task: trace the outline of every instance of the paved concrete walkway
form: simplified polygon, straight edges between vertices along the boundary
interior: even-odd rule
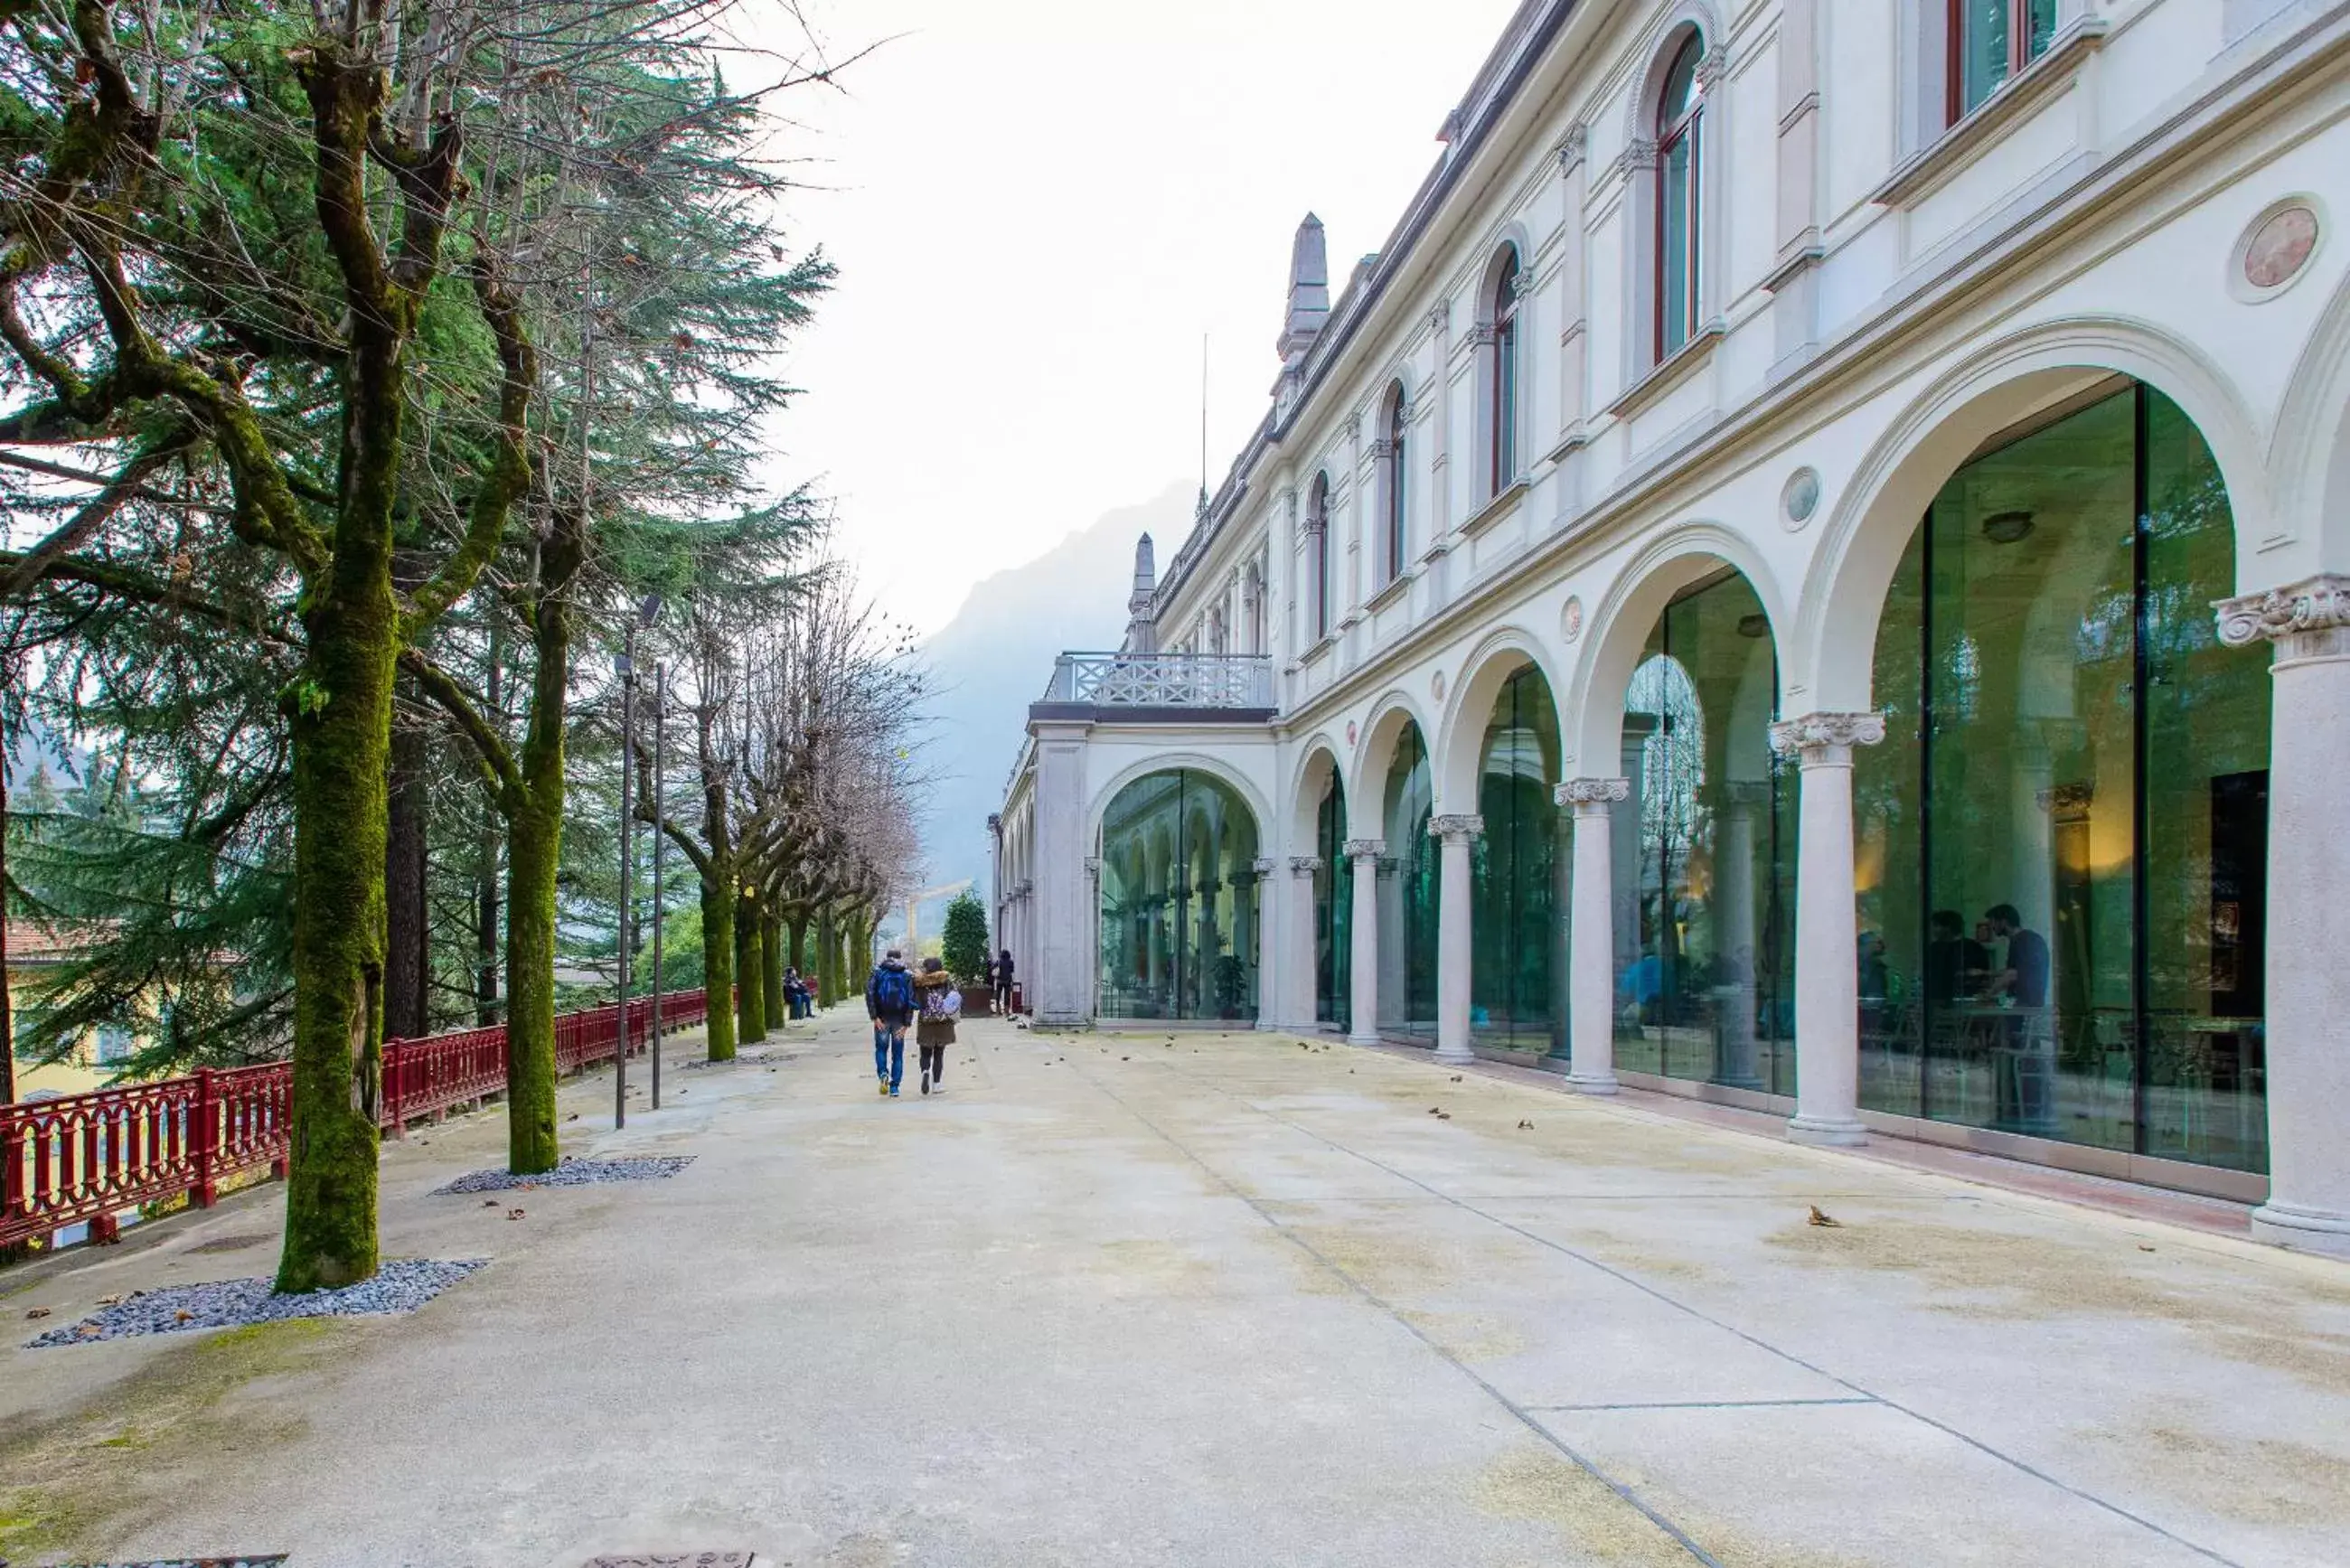
[[[2080,1210],[1373,1053],[1265,1035],[1044,1037],[971,1024],[941,1099],[876,1097],[861,1021],[837,1014],[736,1065],[670,1074],[671,1105],[610,1131],[608,1075],[564,1091],[574,1152],[694,1154],[672,1181],[517,1194],[507,1206],[430,1190],[501,1152],[497,1111],[390,1147],[384,1166],[386,1255],[489,1256],[494,1262],[418,1315],[26,1351],[29,1307],[66,1321],[116,1290],[266,1272],[276,1244],[274,1188],[38,1276],[0,1274],[0,1316],[18,1329],[0,1359],[0,1553],[23,1563],[284,1550],[297,1568],[566,1568],[619,1549],[756,1548],[763,1563],[840,1565],[1524,1568],[1582,1563],[1788,1568],[2350,1563],[2350,1269],[2156,1223]]]

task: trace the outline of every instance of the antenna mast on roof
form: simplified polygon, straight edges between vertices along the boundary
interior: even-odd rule
[[[1202,331],[1201,444],[1201,483],[1196,510],[1197,517],[1204,518],[1209,504],[1208,479],[1208,410],[1209,333]]]

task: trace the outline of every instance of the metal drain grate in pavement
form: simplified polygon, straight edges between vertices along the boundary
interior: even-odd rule
[[[280,1568],[289,1561],[286,1554],[244,1554],[101,1564],[70,1565],[70,1568]],[[0,1562],[0,1568],[6,1568],[5,1562]]]
[[[695,1552],[604,1555],[591,1559],[585,1568],[752,1568],[754,1554],[747,1552]]]

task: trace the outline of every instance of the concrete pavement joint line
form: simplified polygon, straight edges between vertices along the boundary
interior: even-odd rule
[[[1627,1272],[1453,1197],[1425,1182],[1218,1085],[1205,1083],[1204,1086],[1275,1123],[1311,1138],[1528,1241],[1581,1262],[1641,1292],[1654,1299],[1782,1359],[1852,1391],[1856,1395],[1925,1424],[2027,1475],[2131,1522],[2227,1568],[2243,1568],[2242,1564],[2116,1503],[2066,1482],[1941,1420],[1868,1389],[1680,1300]],[[1196,1085],[1204,1082],[1180,1066],[1176,1068]]]
[[[1706,1401],[1666,1401],[1531,1406],[1526,1408],[1541,1414],[1682,1409],[1716,1410],[1816,1407],[1882,1406],[1886,1402],[1872,1397],[1799,1398]]]
[[[1080,1066],[1077,1075],[1118,1106],[1129,1116],[1195,1166],[1227,1192],[1248,1207],[1266,1226],[1313,1260],[1494,1401],[1537,1438],[1618,1496],[1707,1568],[1724,1567],[1672,1521],[1537,1420],[1533,1414],[1406,1318],[1401,1313],[1276,1218],[1257,1200]]]

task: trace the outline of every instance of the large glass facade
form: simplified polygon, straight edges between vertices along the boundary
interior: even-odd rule
[[[1794,1093],[1792,929],[1796,796],[1795,771],[1773,755],[1768,741],[1778,692],[1773,639],[1762,606],[1745,577],[1729,571],[1677,597],[1659,618],[1627,691],[1624,765],[1633,788],[1614,818],[1617,1064],[1629,1070],[1786,1095]]]
[[[2130,385],[1980,453],[1946,484],[1907,549],[1879,622],[1874,677],[1889,738],[1856,756],[1863,1048],[1861,1102],[1871,1108],[2256,1172],[2266,1168],[2262,1027],[2269,679],[2259,659],[2218,646],[2210,604],[2232,591],[2234,539],[2226,493],[2207,445],[2178,409],[2152,389]]]
[[[1228,784],[1199,771],[1170,770],[1138,780],[1119,791],[1104,817],[1100,844],[1098,941],[1098,1012],[1106,1017],[1241,1020],[1255,1015],[1258,828],[1246,806]]]
[[[1479,803],[1485,831],[1476,844],[1472,866],[1471,1028],[1479,1044],[1541,1053],[1564,1048],[1566,1014],[1564,997],[1566,903],[1558,878],[1570,861],[1562,843],[1563,815],[1553,796],[1558,779],[1559,739],[1555,705],[1541,672],[1529,666],[1512,676],[1498,695],[1482,740]]]
[[[1347,813],[1343,791],[1334,771],[1326,780],[1317,806],[1315,855],[1318,864],[1313,875],[1317,1022],[1343,1029],[1351,1025],[1351,953],[1353,865],[1346,858]]]
[[[1382,822],[1388,857],[1379,870],[1379,1028],[1382,1033],[1431,1041],[1436,1034],[1440,869],[1440,848],[1429,831],[1433,804],[1432,769],[1423,738],[1417,726],[1408,722],[1399,740],[1385,784]]]

